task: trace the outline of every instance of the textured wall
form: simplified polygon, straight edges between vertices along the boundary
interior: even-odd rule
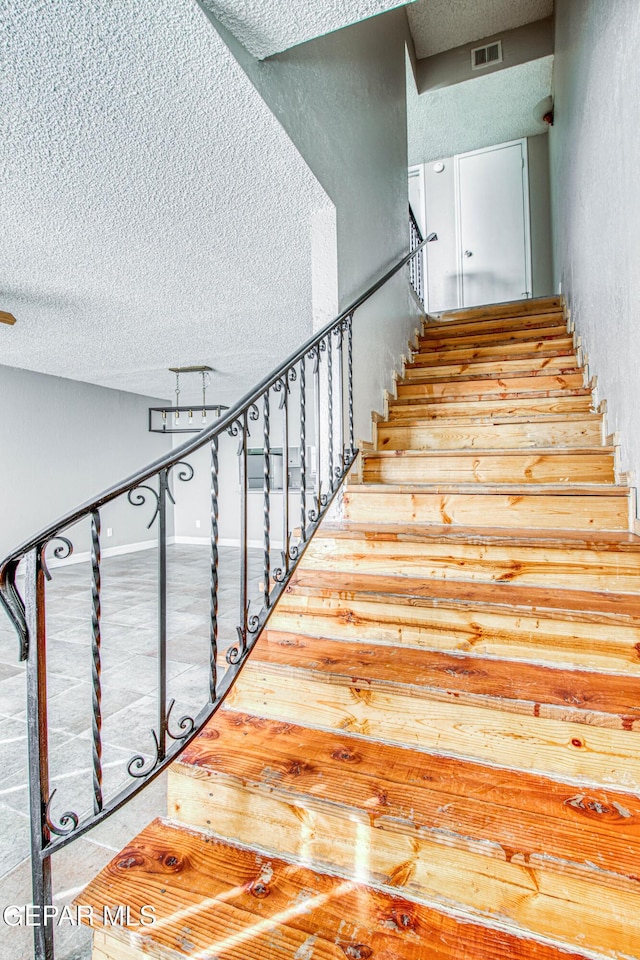
[[[405,12],[399,9],[309,42],[259,63],[218,22],[211,20],[277,117],[336,207],[339,299],[345,307],[408,249],[408,212],[405,47],[409,36]],[[380,406],[382,386],[390,386],[390,373],[399,361],[418,316],[403,276],[357,314],[358,355],[355,376],[358,387],[358,434],[368,436],[370,408]]]
[[[52,520],[170,450],[169,438],[147,433],[147,406],[157,402],[145,397],[0,365],[0,394],[2,398],[2,416],[0,420],[0,446],[3,468],[0,472],[0,558]],[[150,516],[147,507],[135,508],[123,501],[103,510],[103,548],[155,539],[156,533],[145,528]],[[88,550],[88,529],[84,529],[80,536],[72,538],[77,551]],[[113,537],[106,539],[106,526],[112,526]]]
[[[555,272],[565,294],[589,358],[591,372],[599,376],[599,394],[608,399],[609,429],[621,432],[623,466],[633,468],[640,477],[640,436],[635,418],[640,404],[640,375],[637,368],[640,351],[640,285],[637,278],[640,261],[640,179],[638,175],[640,141],[640,5],[634,0],[559,0],[556,6],[555,103],[555,124],[550,133],[550,144]]]

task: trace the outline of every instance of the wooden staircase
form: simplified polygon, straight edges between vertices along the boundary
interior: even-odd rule
[[[170,770],[168,818],[154,821],[86,888],[79,901],[100,910],[104,904],[154,905],[155,925],[94,930],[95,960],[196,957],[200,960],[456,960],[640,958],[640,538],[633,534],[633,493],[619,474],[613,440],[608,438],[558,298],[465,310],[425,324],[413,355],[375,426],[374,441],[344,493],[341,519],[322,524],[225,706]]]

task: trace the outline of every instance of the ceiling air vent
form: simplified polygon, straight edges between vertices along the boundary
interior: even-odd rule
[[[502,62],[503,60],[501,41],[495,41],[490,44],[478,47],[471,50],[471,64],[472,70],[482,69]]]

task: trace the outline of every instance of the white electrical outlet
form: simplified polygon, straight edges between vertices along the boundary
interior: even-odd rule
[[[200,528],[201,524],[201,523],[200,519],[196,519],[195,524],[196,528]]]
[[[111,527],[108,527],[106,533],[107,533],[107,537],[112,537],[112,534],[113,532]]]

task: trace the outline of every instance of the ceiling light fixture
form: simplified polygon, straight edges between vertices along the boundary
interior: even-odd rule
[[[214,420],[229,407],[218,404],[207,405],[206,392],[211,379],[212,368],[208,366],[186,366],[169,368],[170,372],[175,373],[175,392],[176,400],[174,406],[156,407],[149,408],[149,431],[159,433],[198,433],[207,426],[209,421]],[[194,422],[194,406],[180,406],[179,399],[181,391],[180,384],[180,375],[189,373],[200,374],[202,382],[202,403],[198,409],[201,413],[199,424]],[[187,417],[181,420],[180,415],[186,413]],[[208,413],[213,415],[207,419]]]

